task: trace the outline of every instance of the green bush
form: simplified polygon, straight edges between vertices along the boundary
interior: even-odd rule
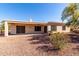
[[[68,42],[68,38],[66,34],[57,32],[58,33],[51,33],[53,34],[49,36],[50,40],[50,41],[52,44],[53,46],[54,44],[54,48],[57,49],[62,49],[66,46]]]

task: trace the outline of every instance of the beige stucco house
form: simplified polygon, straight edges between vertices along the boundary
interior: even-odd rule
[[[38,33],[48,33],[49,31],[58,32],[70,32],[70,28],[66,26],[65,27],[63,23],[55,22],[41,23],[43,22],[28,22],[14,21],[5,21],[5,30],[4,35],[7,36],[10,34],[29,34],[33,33],[31,34]]]

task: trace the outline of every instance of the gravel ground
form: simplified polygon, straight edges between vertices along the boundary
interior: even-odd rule
[[[12,36],[4,37],[0,37],[0,55],[7,56],[47,56],[62,55],[67,55],[67,56],[71,55],[69,56],[74,55],[79,55],[79,43],[69,43],[68,47],[63,51],[59,52],[58,50],[54,50],[51,46],[50,42],[48,40],[48,36],[44,35],[31,35],[33,36],[27,35],[10,35]]]

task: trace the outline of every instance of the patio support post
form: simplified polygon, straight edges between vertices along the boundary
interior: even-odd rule
[[[51,31],[51,25],[48,25],[47,30],[48,28],[48,32]]]
[[[4,34],[6,36],[8,36],[8,25],[7,21],[5,21],[4,26],[5,29]]]

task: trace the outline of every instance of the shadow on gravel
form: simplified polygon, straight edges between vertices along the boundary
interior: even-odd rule
[[[49,39],[48,35],[42,35],[38,36],[33,36],[33,38],[29,40],[30,42],[30,44],[34,44],[37,45],[36,50],[40,51],[40,53],[43,53],[46,52],[48,56],[49,55],[58,55],[58,53],[59,49],[54,49],[51,44]],[[39,44],[40,44],[40,45],[39,46]],[[42,55],[43,54],[41,54],[41,55]]]
[[[33,36],[33,38],[29,40],[32,42],[29,44],[49,44],[50,43],[49,38],[49,37],[45,35],[42,35],[38,36]]]
[[[58,51],[59,53],[59,49],[54,49],[54,48],[49,46],[43,45],[44,46],[39,46],[35,49],[38,50],[43,54],[45,51],[49,57],[50,54],[51,55],[59,55]]]
[[[38,50],[42,50],[41,49],[46,52],[50,51],[51,52],[55,51],[53,52],[60,50],[58,49],[53,49],[55,48],[48,46],[45,45],[37,47]]]
[[[79,51],[79,45],[78,45],[74,48],[72,48],[73,50],[74,52],[74,50]]]
[[[79,43],[79,35],[74,33],[75,34],[72,33],[67,35],[71,36],[70,37],[71,44],[72,43]]]

